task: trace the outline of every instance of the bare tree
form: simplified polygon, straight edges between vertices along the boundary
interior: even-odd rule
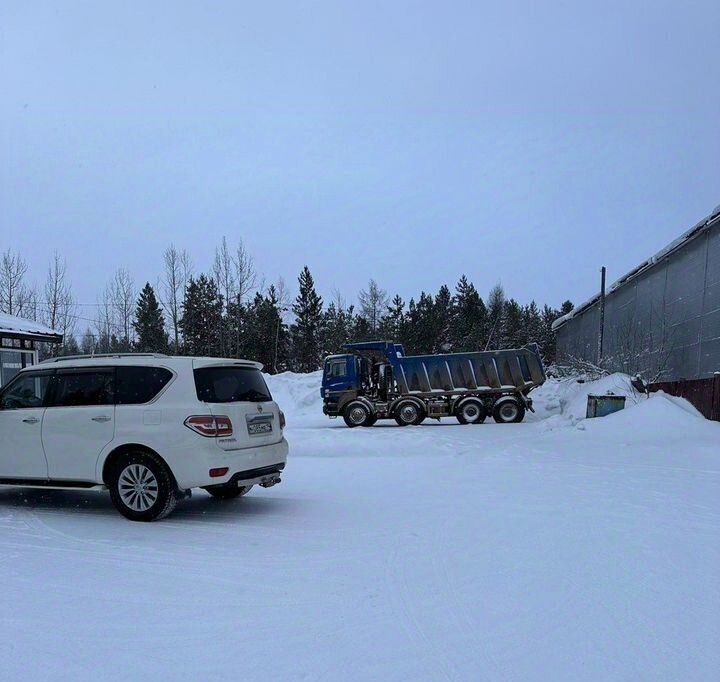
[[[171,324],[174,341],[175,352],[179,352],[180,344],[180,320],[182,316],[182,304],[187,283],[193,272],[192,260],[186,250],[180,251],[172,244],[164,251],[164,273],[161,286],[163,304]]]
[[[607,345],[609,351],[600,362],[602,366],[613,371],[619,371],[629,374],[639,374],[649,383],[659,382],[669,372],[669,364],[676,346],[678,326],[663,313],[660,306],[651,305],[646,315],[640,315],[634,310],[629,313],[617,316],[606,328]]]
[[[12,315],[21,315],[28,306],[31,295],[24,281],[27,270],[27,264],[21,256],[9,249],[2,254],[0,261],[0,311]]]
[[[115,317],[112,302],[111,289],[110,285],[107,285],[98,301],[98,316],[95,322],[95,328],[96,332],[92,340],[93,344],[93,352],[103,353],[111,351],[111,339],[116,330],[114,321]],[[84,346],[88,339],[84,337],[83,342]],[[91,334],[89,328],[85,336]]]
[[[242,304],[250,293],[255,287],[257,283],[257,273],[254,265],[254,261],[244,245],[242,239],[240,239],[235,252],[233,260],[234,272],[234,277],[238,302]]]
[[[370,279],[367,290],[361,290],[358,295],[361,316],[367,320],[373,333],[377,331],[382,317],[386,311],[387,305],[389,299],[386,290],[380,288],[375,279]]]
[[[229,249],[225,235],[223,236],[221,244],[215,251],[215,257],[213,265],[213,275],[216,283],[225,300],[226,307],[235,299],[236,291],[236,282],[235,275],[234,258]]]
[[[286,310],[290,308],[292,301],[292,295],[283,277],[279,277],[275,286],[276,297],[278,308]]]
[[[55,251],[52,260],[49,266],[46,280],[43,291],[42,310],[41,319],[46,325],[67,337],[73,334],[76,321],[74,301],[70,284],[67,280],[66,271],[66,261]]]
[[[119,332],[121,346],[123,350],[129,350],[132,344],[133,334],[132,322],[136,303],[136,292],[134,282],[129,272],[123,268],[119,268],[108,286],[107,293],[114,319],[114,326]]]

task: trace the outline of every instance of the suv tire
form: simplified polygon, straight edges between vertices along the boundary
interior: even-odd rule
[[[204,487],[203,489],[216,499],[233,499],[245,495],[252,489],[253,485],[245,486],[239,486],[235,484],[226,483],[228,484],[222,484]]]
[[[134,451],[117,462],[110,473],[108,485],[113,504],[122,515],[133,521],[146,522],[163,519],[173,511],[177,502],[176,484],[172,475],[165,464],[157,457],[149,453],[141,451]]]

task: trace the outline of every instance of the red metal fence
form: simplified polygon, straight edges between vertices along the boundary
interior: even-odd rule
[[[708,419],[720,421],[720,372],[712,378],[693,380],[653,383],[648,387],[651,392],[662,390],[672,395],[684,398],[690,402]]]

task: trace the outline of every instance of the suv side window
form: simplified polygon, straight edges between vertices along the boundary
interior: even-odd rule
[[[0,393],[0,409],[26,409],[43,407],[50,379],[51,373],[28,372],[18,376]]]
[[[110,368],[100,370],[72,370],[58,371],[55,378],[51,407],[72,406],[87,406],[112,405],[114,401],[114,371]]]
[[[128,366],[117,366],[116,371],[116,404],[123,405],[143,404],[152,401],[170,381],[173,375],[168,369],[159,367],[141,366],[132,367]]]

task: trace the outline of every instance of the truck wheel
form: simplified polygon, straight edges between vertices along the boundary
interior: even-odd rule
[[[347,426],[351,428],[359,426],[365,426],[371,418],[370,410],[361,402],[351,402],[343,409],[343,418]]]
[[[481,400],[474,398],[469,398],[461,403],[456,409],[455,416],[460,424],[479,424],[483,423],[487,416],[487,411]]]
[[[493,418],[498,423],[517,423],[522,421],[525,415],[525,407],[515,399],[505,400],[496,403],[493,409]]]
[[[138,450],[117,463],[109,477],[108,486],[113,504],[122,515],[131,520],[145,522],[162,519],[173,511],[177,502],[176,485],[171,473],[162,461],[148,453]]]
[[[245,486],[241,486],[229,484],[218,484],[220,485],[205,486],[203,489],[207,491],[212,497],[219,499],[232,499],[247,494],[254,485]]]
[[[394,417],[398,425],[402,426],[413,425],[418,425],[422,423],[426,417],[425,410],[421,408],[419,404],[411,400],[407,400],[399,402],[394,411]]]
[[[378,421],[378,417],[375,415],[371,415],[367,421],[362,425],[366,427],[371,427],[375,425]]]

